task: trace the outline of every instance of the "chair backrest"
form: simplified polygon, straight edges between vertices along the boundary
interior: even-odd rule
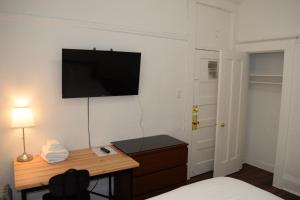
[[[81,192],[86,191],[89,185],[89,172],[86,170],[80,170],[70,169],[65,172],[65,173],[57,175],[53,177],[49,180],[49,186],[50,194],[56,197],[57,197],[78,196]]]

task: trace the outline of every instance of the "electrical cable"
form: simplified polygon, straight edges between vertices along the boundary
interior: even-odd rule
[[[89,145],[89,149],[91,149],[91,143],[90,128],[90,97],[88,97],[87,102],[87,115],[88,129],[88,135]]]
[[[145,136],[143,124],[143,109],[142,104],[140,100],[139,96],[137,96],[139,106],[141,114],[140,116],[139,125],[142,132],[142,138],[146,137]],[[144,147],[144,139],[142,139],[142,141],[140,145],[140,150],[141,152]]]
[[[139,106],[141,114],[140,116],[139,125],[142,132],[142,137],[146,136],[145,135],[144,133],[143,120],[143,111],[142,104],[139,97],[137,96]]]

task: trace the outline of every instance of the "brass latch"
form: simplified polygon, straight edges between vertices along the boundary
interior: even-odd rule
[[[199,109],[197,105],[193,105],[192,110],[192,130],[197,130],[198,128],[199,123],[198,118],[198,113]]]

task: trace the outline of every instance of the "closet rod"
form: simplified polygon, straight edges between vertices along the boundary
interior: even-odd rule
[[[253,81],[249,81],[250,84],[260,84],[273,85],[282,85],[282,83],[274,82],[265,82]]]
[[[265,74],[251,74],[248,76],[253,77],[281,77],[279,78],[283,77],[283,75],[279,75]]]
[[[299,35],[292,35],[290,36],[281,37],[267,38],[254,40],[250,40],[238,41],[238,44],[244,44],[251,43],[264,42],[273,41],[284,40],[295,39],[299,39]]]

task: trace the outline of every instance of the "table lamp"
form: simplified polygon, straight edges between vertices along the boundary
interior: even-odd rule
[[[35,126],[34,122],[32,110],[28,107],[17,107],[13,109],[12,116],[11,126],[14,128],[22,128],[23,136],[23,154],[19,156],[18,155],[17,161],[21,162],[25,162],[30,161],[33,159],[32,155],[26,153],[25,139],[24,128],[31,127]]]

